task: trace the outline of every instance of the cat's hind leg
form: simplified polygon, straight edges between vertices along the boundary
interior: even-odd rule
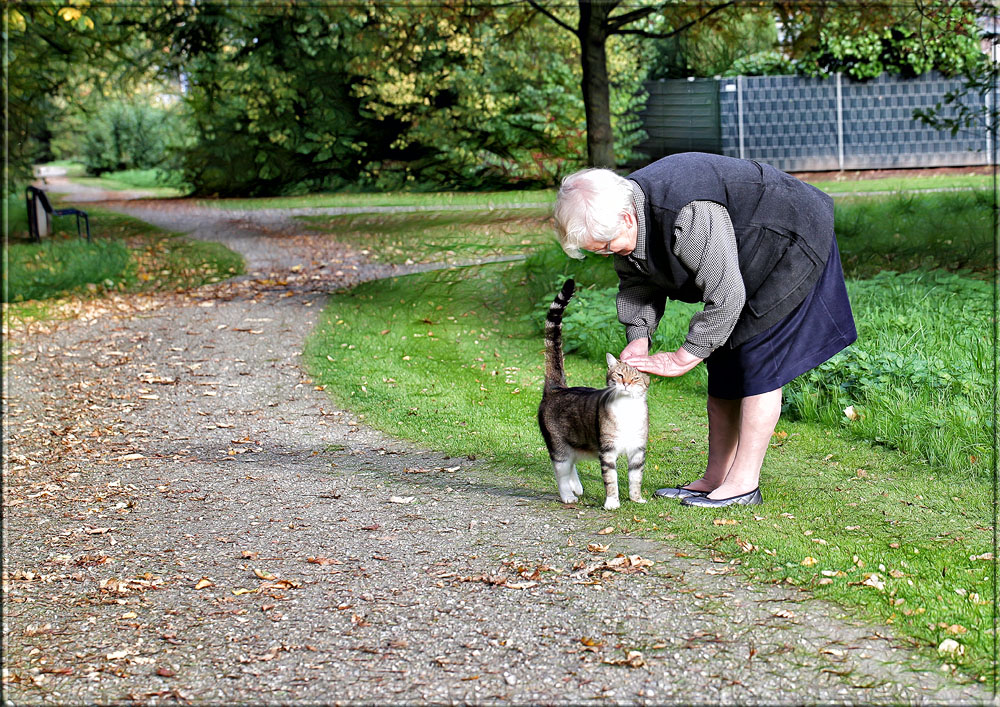
[[[560,460],[552,459],[553,467],[560,498],[563,503],[573,503],[577,501],[579,495],[582,495],[582,485],[581,487],[575,471],[574,458]]]
[[[613,510],[620,507],[618,485],[617,466],[616,468],[617,456],[613,450],[609,452],[602,451],[600,455],[600,460],[602,472],[602,477],[605,485],[606,499],[603,507],[606,510]]]
[[[627,455],[628,465],[629,497],[633,502],[642,503],[646,503],[646,501],[642,496],[641,488],[646,450],[644,446],[634,450],[629,450]]]

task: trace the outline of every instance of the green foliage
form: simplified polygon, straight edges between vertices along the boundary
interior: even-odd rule
[[[581,165],[580,154],[584,148],[583,104],[579,92],[579,68],[573,39],[517,6],[470,6],[458,5],[369,7],[366,29],[359,37],[360,46],[351,67],[358,77],[354,92],[362,101],[363,109],[379,122],[379,130],[400,123],[389,156],[368,166],[365,177],[380,188],[399,189],[426,184],[485,188],[508,185],[523,187],[553,184],[560,175]]]
[[[336,188],[356,178],[360,171],[359,159],[369,140],[378,141],[380,136],[361,118],[356,102],[351,99],[346,53],[343,46],[361,28],[351,9],[314,6],[259,6],[252,13],[238,7],[208,4],[192,14],[178,41],[189,58],[187,103],[197,134],[196,144],[183,156],[186,178],[199,193],[225,195],[284,194]]]
[[[649,77],[653,79],[668,79],[746,74],[751,75],[789,73],[789,63],[776,50],[778,42],[776,26],[771,12],[743,5],[728,13],[721,13],[713,23],[704,23],[672,37],[650,41],[652,52]]]
[[[147,4],[64,2],[53,0],[3,5],[4,77],[3,93],[7,100],[4,104],[9,150],[5,164],[7,176],[15,183],[23,183],[30,178],[32,164],[50,159],[54,125],[70,106],[86,99],[90,94],[104,94],[131,89],[154,66],[164,70],[172,58],[162,52],[162,42],[154,49],[150,37],[156,36],[160,41],[182,22],[187,6],[167,3]]]
[[[805,33],[809,41],[801,42],[806,48],[796,55],[798,71],[818,77],[841,71],[858,80],[874,78],[884,73],[907,77],[912,77],[936,70],[949,76],[962,73],[986,62],[979,44],[979,33],[975,13],[954,3],[931,2],[924,5],[903,5],[874,8],[872,12],[864,12],[851,5],[844,5],[839,12],[835,6],[825,14],[814,16]]]
[[[202,5],[189,20],[180,41],[189,60],[190,89],[186,100],[198,130],[197,146],[186,152],[186,176],[199,193],[224,195],[293,194],[355,186],[377,190],[551,186],[563,173],[579,166],[583,142],[583,109],[577,90],[579,68],[564,56],[573,46],[544,23],[532,20],[519,8],[459,5],[313,5],[259,6],[251,13],[221,5]]]
[[[169,160],[169,147],[175,146],[178,135],[183,132],[180,120],[171,112],[140,101],[112,100],[100,106],[87,122],[85,131],[80,138],[79,154],[90,174],[99,175],[109,171],[146,170],[160,166]]]

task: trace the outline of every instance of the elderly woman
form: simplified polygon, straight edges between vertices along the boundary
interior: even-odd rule
[[[620,358],[641,371],[662,376],[681,376],[705,360],[708,371],[708,463],[701,478],[657,491],[655,495],[680,499],[683,505],[712,507],[761,504],[758,476],[781,410],[782,386],[832,357],[857,339],[834,233],[833,202],[828,195],[766,164],[710,154],[686,153],[668,156],[624,177],[604,169],[587,169],[564,178],[555,207],[556,226],[563,248],[570,256],[582,258],[581,249],[614,257],[619,282],[617,310],[628,342]],[[666,298],[706,305],[692,317],[685,342],[675,351],[649,354],[650,339],[662,315]]]

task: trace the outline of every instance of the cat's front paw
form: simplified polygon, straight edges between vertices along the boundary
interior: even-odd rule
[[[603,506],[605,510],[614,510],[620,508],[620,503],[618,499],[609,497],[606,500]]]
[[[561,494],[561,492],[560,497],[562,502],[566,504],[574,503],[578,500],[578,496],[572,493]]]
[[[630,496],[630,498],[633,502],[643,504],[647,503],[647,499],[645,499],[640,496]]]

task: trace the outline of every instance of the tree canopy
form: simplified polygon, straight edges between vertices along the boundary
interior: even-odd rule
[[[981,6],[959,0],[926,0],[912,5],[864,0],[844,3],[635,0],[578,0],[575,5],[545,0],[339,3],[283,2],[253,5],[227,0],[187,3],[158,0],[144,4],[89,4],[87,0],[40,0],[4,5],[5,83],[9,178],[25,179],[33,161],[46,157],[53,129],[81,135],[80,125],[106,123],[112,133],[126,117],[140,134],[152,124],[101,104],[126,99],[140,85],[149,96],[159,90],[178,94],[187,130],[170,130],[178,138],[170,145],[180,157],[189,183],[204,194],[279,194],[321,189],[486,188],[546,185],[584,164],[613,166],[627,159],[642,136],[638,118],[645,76],[709,75],[790,69],[814,75],[840,71],[862,80],[886,71],[911,76],[931,69],[975,75],[985,70],[975,22]],[[152,135],[138,134],[133,144],[159,144]]]

